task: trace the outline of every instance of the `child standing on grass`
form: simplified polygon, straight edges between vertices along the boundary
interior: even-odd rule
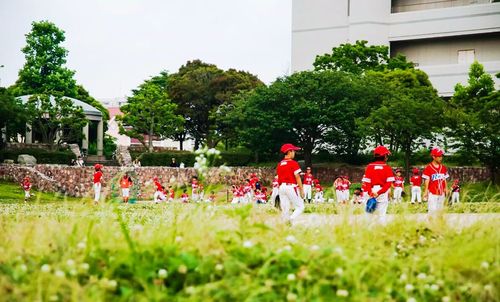
[[[32,186],[30,180],[29,176],[25,176],[22,181],[21,183],[21,187],[22,187],[25,193],[25,197],[24,201],[27,202],[31,196],[30,191]]]
[[[175,198],[175,191],[171,185],[170,184],[168,188],[169,194],[169,202],[173,202]]]
[[[189,201],[189,194],[188,196],[187,191],[185,188],[183,191],[183,195],[182,193],[181,198],[182,203],[188,203]]]
[[[444,152],[442,149],[436,147],[431,150],[432,162],[427,165],[423,172],[422,178],[424,179],[424,200],[428,200],[428,213],[432,214],[442,210],[444,206],[444,201],[447,194],[447,179],[449,176],[446,167],[442,163]]]
[[[153,179],[156,190],[154,194],[154,201],[155,203],[159,203],[159,201],[165,201],[166,197],[164,192],[164,188],[160,181],[159,182],[159,178],[155,176]]]
[[[130,192],[130,188],[132,185],[132,181],[128,173],[125,173],[125,174],[120,181],[120,185],[122,192],[123,203],[128,203]]]
[[[422,178],[419,174],[419,169],[414,167],[413,171],[413,175],[410,179],[411,189],[411,203],[414,204],[416,199],[419,203],[423,202],[421,200],[421,190]]]
[[[339,203],[343,203],[345,202],[344,198],[343,189],[343,176],[340,176],[336,178],[333,184],[333,186],[335,189],[337,202]]]
[[[304,196],[305,200],[309,203],[311,203],[312,197],[312,190],[313,180],[314,178],[311,172],[311,167],[307,167],[306,170],[306,172],[303,177]]]
[[[391,153],[386,147],[381,145],[374,149],[374,161],[367,166],[362,181],[365,185],[370,197],[376,198],[376,210],[372,213],[379,213],[381,222],[384,223],[389,201],[388,191],[395,179],[394,176],[393,171],[387,163],[388,157]]]
[[[342,190],[343,198],[344,202],[345,202],[349,201],[350,195],[350,191],[351,182],[349,181],[349,177],[346,175],[344,175],[342,181]]]
[[[278,196],[279,192],[279,186],[278,179],[278,175],[276,175],[273,180],[272,183],[272,191],[271,195],[270,202],[272,205],[276,205],[276,197]]]
[[[304,211],[304,203],[303,198],[304,194],[300,174],[301,170],[299,164],[294,159],[296,151],[301,149],[291,144],[285,144],[279,149],[284,155],[283,161],[282,159],[277,166],[277,171],[279,186],[280,184],[279,191],[280,204],[282,211],[282,218],[287,223],[292,224],[297,217]],[[295,208],[294,212],[290,216],[289,212],[292,204]]]
[[[402,173],[400,169],[396,169],[396,173],[395,180],[393,183],[394,190],[393,193],[393,198],[395,203],[401,203],[402,198],[402,194],[404,186],[404,178],[402,177]]]
[[[93,179],[94,197],[94,202],[96,206],[99,202],[100,198],[101,186],[101,182],[103,174],[102,170],[101,172],[103,166],[100,164],[94,164],[96,165],[94,167],[95,171],[93,175]]]
[[[192,193],[192,199],[194,202],[198,202],[200,197],[199,194],[199,186],[198,177],[193,175],[191,183]]]
[[[458,179],[455,179],[451,187],[451,193],[452,191],[451,199],[451,203],[458,203],[459,201],[460,188],[459,181]]]

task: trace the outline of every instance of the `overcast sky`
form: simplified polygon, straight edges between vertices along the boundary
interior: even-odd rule
[[[1,86],[9,86],[16,81],[19,70],[25,62],[24,55],[20,50],[25,44],[25,34],[29,32],[33,21],[49,20],[65,31],[66,39],[63,45],[69,52],[66,66],[76,71],[75,79],[97,98],[121,97],[128,94],[144,80],[164,70],[175,72],[188,60],[197,59],[214,64],[223,69],[234,68],[254,73],[263,81],[269,83],[277,77],[288,73],[290,68],[291,38],[291,0],[42,0],[0,0],[0,65],[6,65],[0,69]]]

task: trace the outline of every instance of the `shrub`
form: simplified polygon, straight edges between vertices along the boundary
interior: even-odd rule
[[[177,163],[183,162],[186,167],[193,167],[195,160],[195,155],[193,152],[185,151],[166,151],[149,153],[147,152],[130,151],[131,155],[133,159],[139,158],[142,166],[167,166],[171,163],[171,159],[175,158]],[[214,163],[217,166],[224,164],[228,166],[247,166],[253,159],[251,152],[233,151],[223,151],[221,154],[222,158]]]
[[[23,154],[28,154],[34,156],[37,160],[37,164],[70,164],[72,159],[76,159],[76,157],[71,151],[67,150],[63,150],[51,151],[40,149],[14,149],[10,150],[0,150],[0,162],[2,162],[6,159],[11,159],[17,162],[18,155]]]

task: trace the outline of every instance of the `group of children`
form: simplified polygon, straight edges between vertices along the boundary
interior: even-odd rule
[[[197,176],[193,176],[191,180],[191,198],[189,195],[187,189],[184,189],[182,194],[180,196],[180,200],[182,203],[197,202],[215,202],[216,196],[214,191],[211,191],[211,194],[205,200],[204,188],[203,184],[199,180]],[[171,184],[166,189],[161,183],[158,177],[154,177],[153,181],[155,188],[155,192],[153,198],[153,202],[158,203],[164,201],[173,202],[175,199],[175,190]]]

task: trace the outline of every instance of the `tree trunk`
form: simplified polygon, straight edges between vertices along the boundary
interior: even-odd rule
[[[314,148],[308,147],[304,147],[304,158],[305,166],[307,167],[311,167],[312,165],[312,149]]]
[[[411,143],[410,143],[405,146],[405,168],[404,166],[405,172],[405,178],[408,182],[409,180],[409,171],[410,165],[411,147]]]
[[[185,150],[183,148],[183,142],[184,140],[183,139],[179,139],[179,145],[180,151],[181,151]]]
[[[148,135],[148,152],[153,152],[153,148],[152,139],[154,123],[151,123],[150,125],[150,129]]]

